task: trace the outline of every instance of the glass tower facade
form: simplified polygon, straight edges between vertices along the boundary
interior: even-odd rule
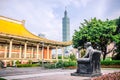
[[[70,21],[67,15],[67,11],[65,10],[63,19],[62,20],[62,35],[63,43],[65,41],[69,41],[70,39]]]
[[[65,10],[63,19],[62,20],[62,36],[63,42],[68,41],[70,41],[70,21],[67,15],[67,11]],[[69,53],[68,49],[70,48],[68,47],[66,47],[64,51],[65,53]]]

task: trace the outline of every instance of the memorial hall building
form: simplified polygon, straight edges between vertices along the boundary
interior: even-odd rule
[[[24,19],[23,21],[21,21],[17,20],[2,16],[0,16],[0,61],[3,61],[6,65],[8,64],[12,64],[12,61],[18,60],[22,63],[26,63],[30,60],[32,60],[32,62],[45,61],[50,61],[54,60],[52,58],[52,50],[54,49],[56,53],[56,58],[54,59],[58,60],[58,49],[61,49],[63,51],[62,54],[62,58],[63,60],[64,48],[65,47],[71,45],[72,43],[71,41],[63,42],[56,41],[47,39],[48,38],[44,38],[33,34],[26,29],[24,25],[25,23]]]

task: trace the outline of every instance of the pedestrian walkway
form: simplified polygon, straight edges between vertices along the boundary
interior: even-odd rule
[[[54,79],[59,80],[75,80],[82,79],[80,80],[86,79],[90,79],[90,77],[78,77],[72,76],[71,77],[70,72],[72,72],[72,70],[69,72],[70,71],[66,72],[51,72],[47,73],[33,74],[21,75],[9,76],[1,77],[8,80],[15,80],[13,79],[18,80],[56,80]]]
[[[75,76],[71,76],[70,73],[72,73],[76,71],[74,68],[74,70],[66,69],[44,69],[36,67],[37,68],[9,68],[1,70],[0,71],[0,76],[5,79],[10,80],[15,80],[13,79],[18,80],[90,80],[91,78],[92,77],[87,77]],[[101,70],[103,74],[111,73],[115,72],[120,71],[120,69],[108,68],[104,68]]]
[[[8,80],[9,78],[9,80],[16,79],[20,79],[29,78],[36,77],[47,76],[56,75],[60,75],[69,74],[71,72],[51,72],[47,73],[43,73],[37,74],[33,74],[21,75],[9,76],[1,77]]]

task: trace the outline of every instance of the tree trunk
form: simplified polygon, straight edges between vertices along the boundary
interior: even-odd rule
[[[105,47],[107,46],[103,47],[103,60],[105,60],[107,53],[107,47]]]
[[[105,52],[103,55],[103,60],[105,60],[106,56]]]

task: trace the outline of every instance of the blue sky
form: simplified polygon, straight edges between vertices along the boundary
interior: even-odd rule
[[[94,17],[96,17],[99,19],[105,20],[106,18],[110,19],[114,19],[119,17],[120,15],[120,0],[0,0],[0,15],[3,16],[4,16],[19,20],[25,20],[25,26],[28,30],[34,34],[38,35],[40,33],[45,34],[47,39],[62,41],[62,19],[64,15],[65,5],[67,8],[68,16],[70,19],[70,33],[71,39],[74,32],[74,30],[79,28],[80,24],[81,23],[86,19],[88,20]]]

